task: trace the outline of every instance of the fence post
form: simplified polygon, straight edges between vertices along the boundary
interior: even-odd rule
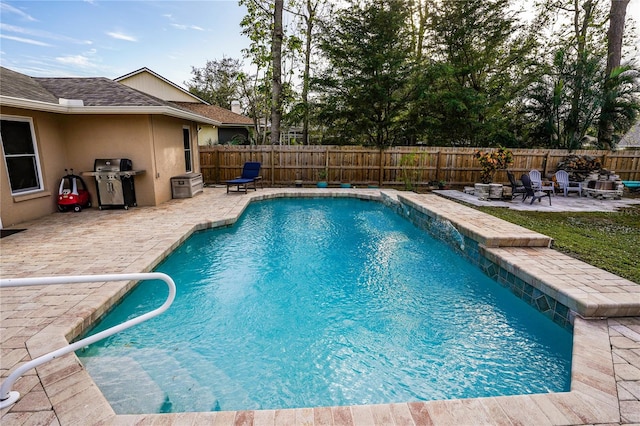
[[[215,148],[214,166],[215,166],[214,170],[215,176],[215,182],[219,184],[221,180],[220,175],[220,151],[219,146],[218,144]]]
[[[440,181],[440,156],[441,152],[439,149],[436,153],[436,162],[435,166],[436,170],[435,177],[435,181],[438,182]]]
[[[274,149],[275,145],[272,144],[271,147],[270,157],[271,169],[271,186],[274,187],[275,185],[275,166],[274,153]]]
[[[381,189],[383,182],[383,174],[384,172],[383,165],[384,147],[380,147],[379,164],[379,181],[378,185]]]
[[[544,159],[543,169],[542,176],[546,178],[547,173],[547,169],[550,155],[550,150],[548,150]]]

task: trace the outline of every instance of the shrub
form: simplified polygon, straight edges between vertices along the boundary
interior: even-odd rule
[[[479,150],[474,155],[478,160],[482,168],[480,175],[481,182],[487,184],[492,182],[496,172],[499,170],[506,170],[509,165],[513,163],[513,155],[511,151],[503,147],[501,147],[494,151],[490,151],[484,152]]]

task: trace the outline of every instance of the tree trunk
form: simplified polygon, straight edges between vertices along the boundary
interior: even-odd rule
[[[612,84],[611,75],[614,69],[620,66],[626,10],[629,0],[611,0],[611,7],[609,17],[609,27],[607,35],[608,41],[608,50],[605,83],[603,90],[603,103],[600,116],[598,136],[598,142],[601,147],[607,148],[611,148],[613,140],[613,134],[614,128],[610,111],[610,101],[608,93],[612,88]]]
[[[302,97],[303,111],[302,143],[306,145],[309,144],[309,109],[308,98],[310,79],[310,68],[313,30],[315,21],[316,10],[318,6],[318,3],[313,4],[311,0],[307,0],[306,3],[307,14],[306,18],[306,29],[305,34],[306,38],[303,81]]]
[[[273,69],[272,86],[271,126],[271,143],[275,145],[280,143],[280,125],[282,113],[282,53],[283,31],[283,0],[275,0],[273,20],[273,35],[271,48]]]
[[[585,71],[585,65],[588,55],[586,48],[586,40],[588,28],[594,9],[594,5],[593,0],[587,0],[582,6],[584,13],[583,19],[580,21],[580,4],[579,0],[574,0],[574,34],[576,38],[577,60],[575,75],[575,86],[573,92],[571,104],[571,109],[566,123],[565,142],[565,148],[571,150],[579,147],[582,135],[580,131],[579,115],[583,90],[583,83]]]

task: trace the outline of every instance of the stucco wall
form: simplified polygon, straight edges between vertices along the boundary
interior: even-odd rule
[[[67,115],[35,112],[2,107],[2,115],[13,115],[33,118],[45,191],[35,194],[13,197],[11,193],[4,158],[0,162],[0,214],[4,228],[57,211],[57,196],[58,186],[66,168],[73,168],[76,174],[93,170],[95,158],[128,158],[132,160],[134,169],[147,172],[135,178],[136,199],[139,206],[154,206],[171,199],[171,177],[185,173],[182,126],[188,126],[191,131],[193,170],[199,172],[199,157],[197,153],[197,133],[195,123],[171,117],[156,115]],[[83,177],[91,194],[93,206],[98,206],[95,178]]]
[[[64,174],[64,169],[72,166],[67,165],[64,140],[61,134],[59,118],[54,114],[34,112],[19,109],[2,107],[0,113],[5,116],[33,117],[33,125],[40,162],[44,191],[24,195],[12,196],[4,157],[0,161],[0,209],[2,224],[5,228],[21,222],[34,219],[57,210],[57,194],[60,180]]]
[[[68,162],[77,165],[79,171],[93,171],[95,158],[128,158],[132,160],[134,169],[139,170],[146,170],[146,174],[134,177],[137,204],[141,206],[155,205],[152,163],[150,159],[152,152],[151,132],[148,115],[110,115],[80,116],[67,115],[60,118],[64,125],[64,135],[67,142]],[[84,177],[91,193],[93,205],[98,206],[97,194],[94,177]]]
[[[190,129],[193,171],[198,171],[200,170],[197,146],[197,135],[196,126],[192,123],[170,117],[160,116],[154,116],[151,118],[153,130],[153,142],[155,149],[156,155],[152,157],[154,164],[155,196],[156,204],[159,204],[172,198],[170,181],[171,177],[184,174],[186,170],[184,155],[183,140],[183,126],[188,126]]]

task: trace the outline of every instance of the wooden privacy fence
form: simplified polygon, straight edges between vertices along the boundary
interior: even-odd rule
[[[285,146],[271,145],[237,146],[220,145],[211,147],[200,147],[200,165],[205,183],[218,183],[239,176],[245,161],[256,161],[262,164],[261,174],[266,185],[277,186],[291,186],[298,179],[308,186],[320,180],[319,175],[322,170],[327,172],[326,180],[331,184],[346,182],[356,185],[397,186],[401,185],[426,186],[429,182],[442,181],[454,186],[470,185],[480,181],[480,165],[474,154],[479,148],[419,147],[397,147],[382,149],[354,146]],[[614,171],[624,180],[640,180],[640,150],[628,151],[580,150],[576,151],[532,149],[513,149],[514,162],[508,169],[517,177],[535,168],[548,177],[555,172],[557,164],[569,155],[588,155],[600,159],[605,169]],[[500,170],[495,177],[494,182],[508,183],[506,173]]]

